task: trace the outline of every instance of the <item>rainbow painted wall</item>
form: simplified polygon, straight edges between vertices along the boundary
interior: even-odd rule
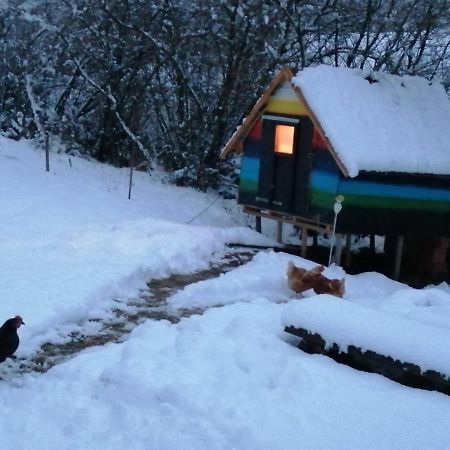
[[[450,236],[450,177],[438,177],[409,174],[375,173],[361,173],[357,178],[347,178],[343,176],[329,151],[321,146],[314,145],[311,156],[312,166],[306,171],[308,179],[308,190],[306,210],[310,216],[331,223],[334,217],[333,207],[336,196],[341,193],[344,197],[343,209],[339,216],[338,231],[343,232],[391,234],[401,234],[405,231],[431,233],[441,236]],[[261,206],[258,200],[259,181],[262,161],[263,145],[262,121],[258,120],[244,141],[241,163],[239,202],[251,206]],[[307,115],[308,111],[292,90],[282,86],[270,100],[264,113],[279,114],[295,117]],[[290,212],[294,215],[299,212],[293,208]],[[306,212],[303,208],[302,215]]]
[[[258,120],[255,124],[250,132],[247,136],[244,143],[244,151],[241,160],[240,180],[239,191],[239,198],[241,203],[247,203],[254,204],[257,195],[260,169],[262,148],[263,143],[262,138],[262,121]]]
[[[450,235],[450,180],[446,178],[431,177],[402,174],[390,174],[364,173],[355,178],[346,178],[342,175],[330,154],[325,151],[317,152],[309,178],[309,192],[310,210],[312,214],[327,211],[333,216],[332,207],[336,196],[341,193],[344,197],[343,209],[339,217],[338,228],[342,231],[349,231],[365,233],[399,233],[404,230],[427,232],[437,232],[441,235]]]

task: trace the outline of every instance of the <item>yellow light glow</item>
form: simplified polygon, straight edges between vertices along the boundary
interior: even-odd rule
[[[274,151],[278,153],[289,154],[293,154],[294,142],[294,132],[295,128],[293,126],[283,125],[276,125],[275,132],[275,142]]]

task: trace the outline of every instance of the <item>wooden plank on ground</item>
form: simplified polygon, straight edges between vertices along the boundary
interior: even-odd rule
[[[286,330],[302,338],[301,346],[307,351],[325,354],[336,360],[356,368],[381,374],[406,385],[436,390],[450,395],[450,363],[448,347],[450,340],[450,329],[436,326],[424,320],[419,316],[415,318],[399,314],[394,314],[378,307],[356,303],[345,298],[340,299],[326,295],[318,295],[291,303],[283,313],[282,322]],[[404,295],[406,302],[412,293],[400,288],[398,296]]]
[[[350,345],[344,349],[334,342],[327,341],[318,333],[313,333],[304,328],[291,326],[286,326],[285,331],[302,339],[297,346],[302,350],[308,353],[325,355],[340,363],[344,364],[356,369],[382,375],[392,380],[407,386],[411,387],[437,391],[450,396],[450,379],[443,374],[436,371],[430,370],[423,371],[418,365],[412,363],[396,360],[389,356],[382,355],[371,350],[364,350],[358,346]]]

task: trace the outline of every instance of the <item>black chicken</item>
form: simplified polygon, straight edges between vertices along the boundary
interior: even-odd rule
[[[19,338],[17,330],[21,325],[25,325],[21,317],[17,315],[13,318],[8,319],[0,328],[0,362],[5,361],[7,357],[12,357],[19,345]]]

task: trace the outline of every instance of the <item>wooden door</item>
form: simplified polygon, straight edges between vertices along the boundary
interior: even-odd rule
[[[303,150],[305,138],[302,124],[304,120],[300,118],[273,116],[263,116],[263,149],[262,153],[257,201],[260,206],[270,209],[294,213],[294,209],[299,209],[299,205],[307,205],[307,190],[308,182],[306,173],[308,171],[306,154]],[[301,180],[297,174],[302,173]]]

